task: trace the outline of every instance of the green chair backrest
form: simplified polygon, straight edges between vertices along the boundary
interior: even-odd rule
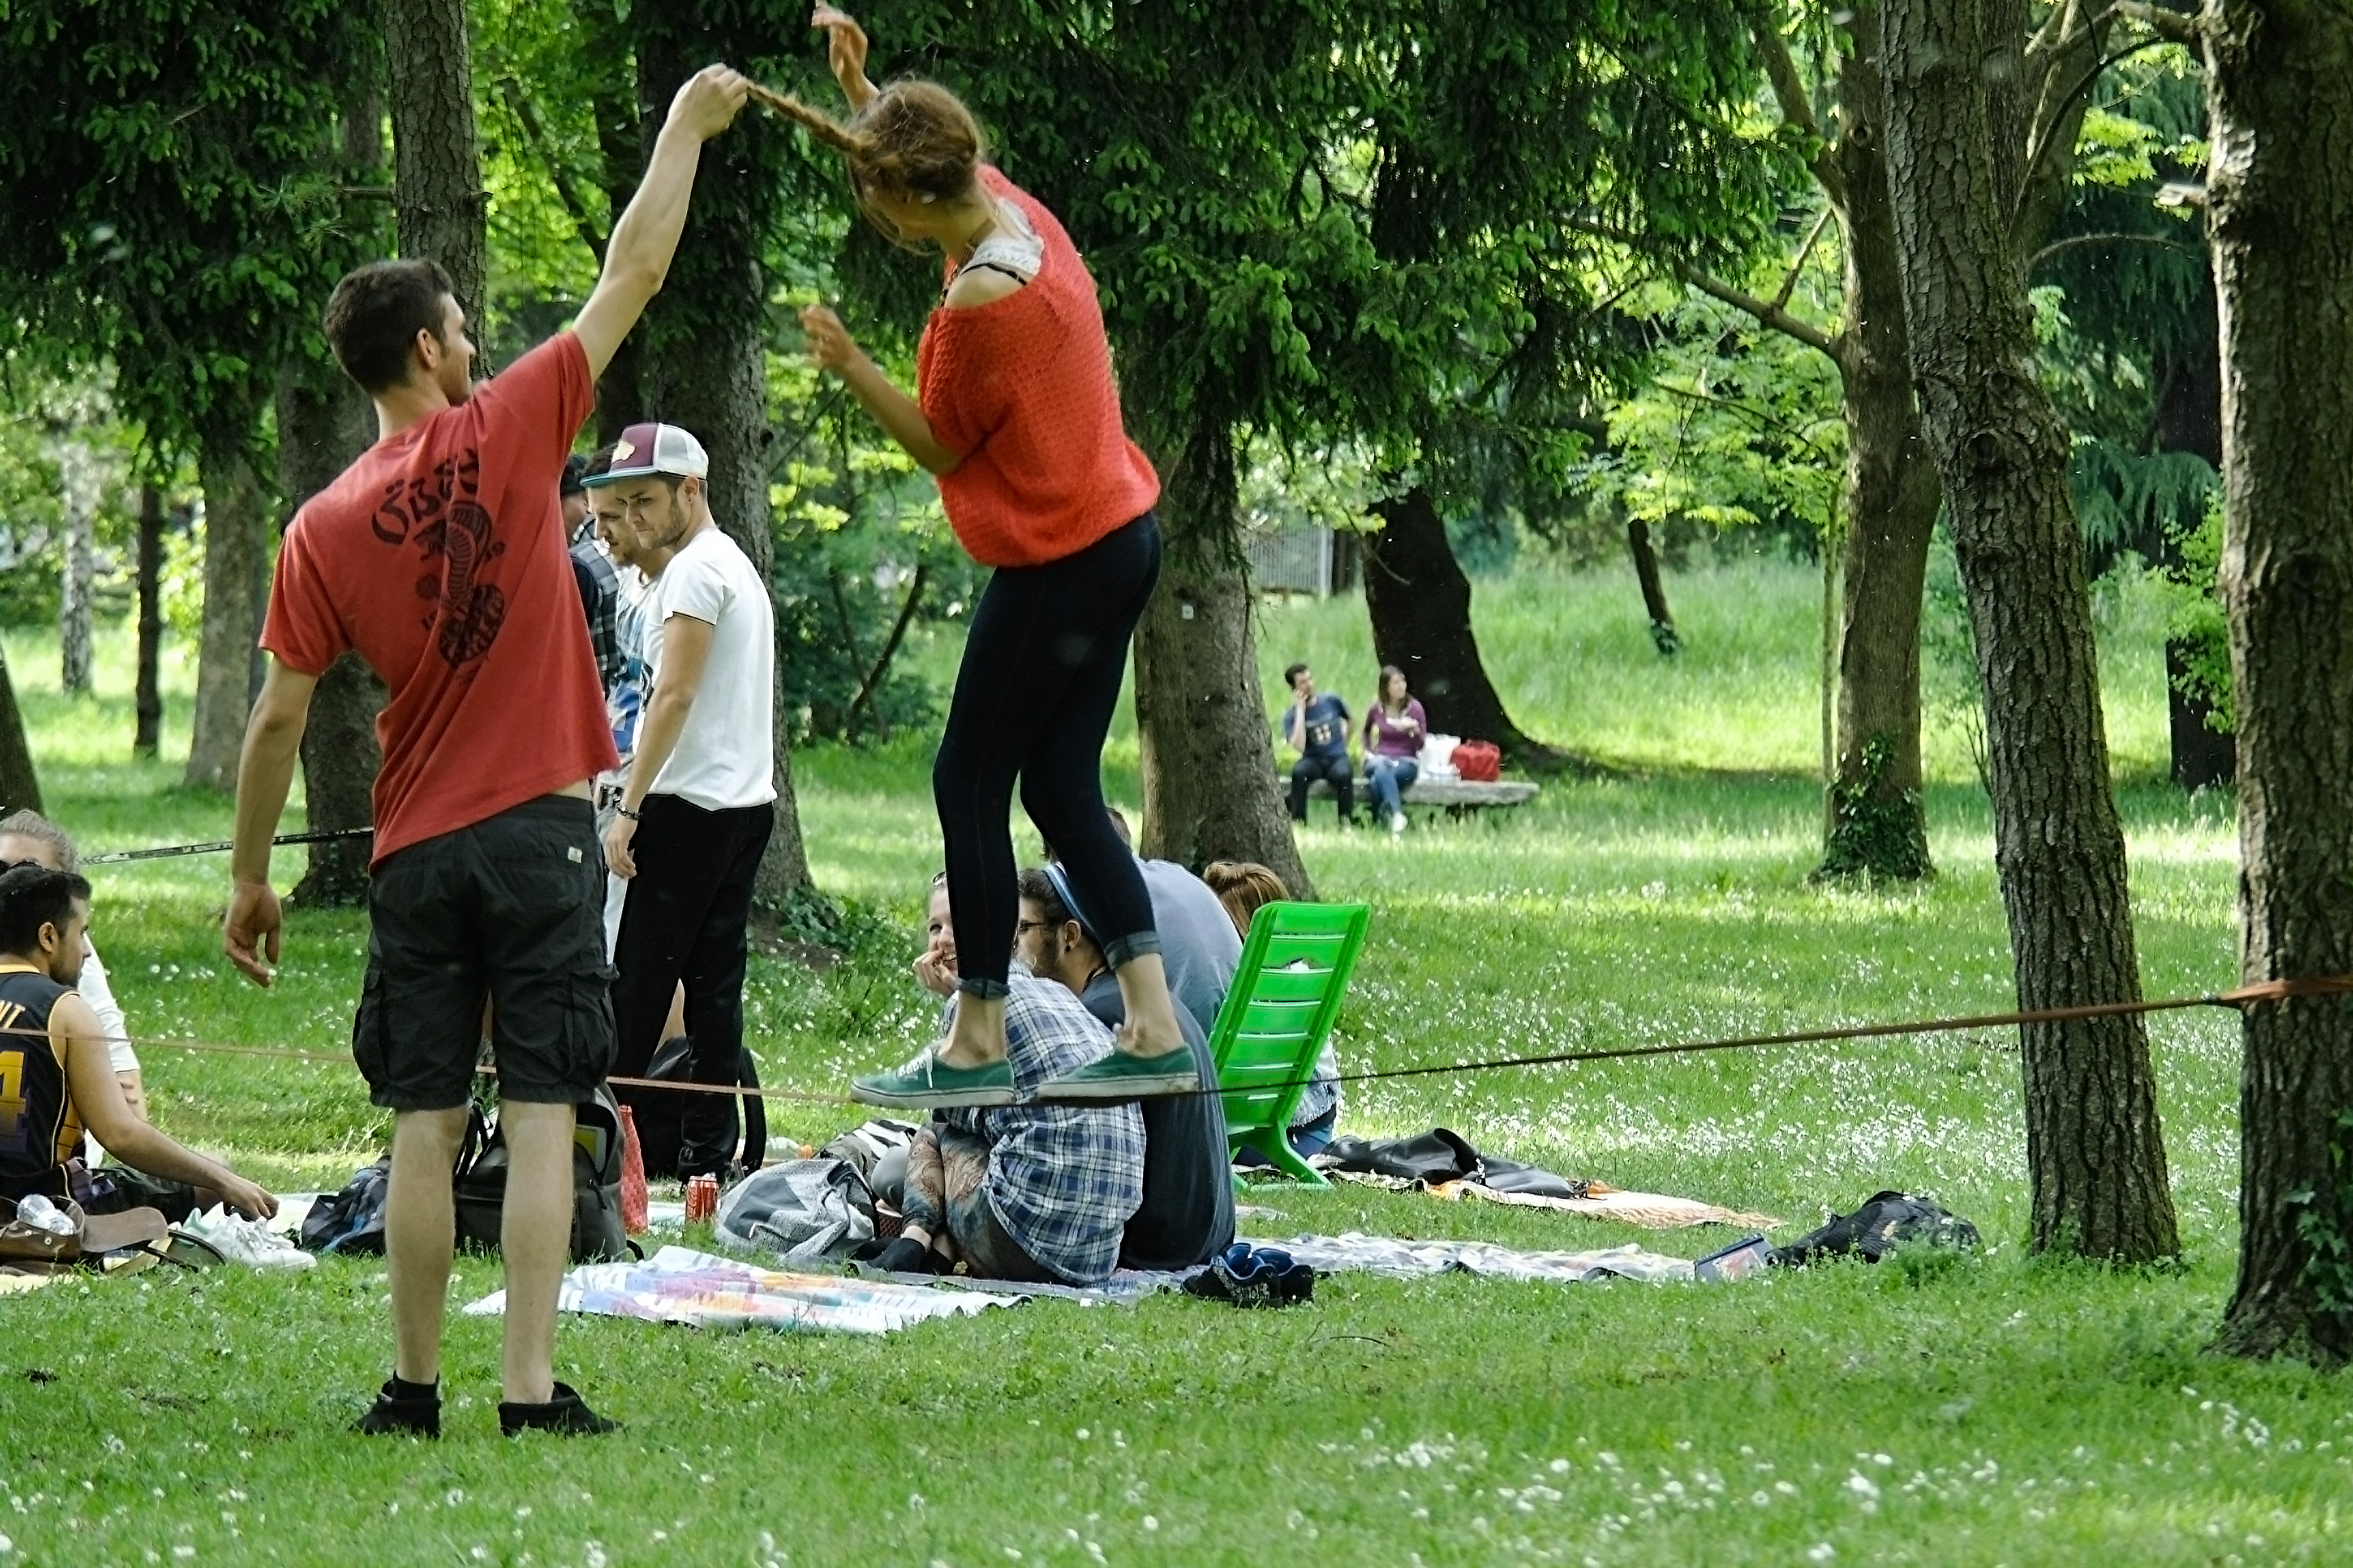
[[[1233,982],[1218,1017],[1210,1042],[1232,1148],[1251,1142],[1266,1152],[1270,1142],[1284,1145],[1292,1115],[1331,1028],[1368,928],[1369,906],[1274,902],[1261,907],[1253,917]]]

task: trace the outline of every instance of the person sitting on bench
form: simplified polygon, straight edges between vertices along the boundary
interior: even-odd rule
[[[80,875],[22,864],[0,875],[0,1196],[71,1198],[88,1213],[105,1214],[152,1206],[174,1224],[219,1202],[249,1218],[274,1216],[278,1206],[272,1194],[212,1160],[197,1155],[132,1114],[124,1098],[96,1014],[74,988],[85,962],[90,886]],[[86,1127],[121,1163],[94,1177],[76,1156]]]
[[[1120,1258],[1122,1267],[1155,1271],[1187,1268],[1209,1260],[1233,1241],[1235,1223],[1226,1121],[1221,1099],[1214,1092],[1151,1099],[1140,1102],[1145,1142],[1141,1202],[1125,1226]],[[1114,1030],[1124,1021],[1124,1009],[1114,976],[1076,901],[1074,888],[1058,863],[1020,873],[1015,957],[1039,978],[1059,982],[1070,989],[1096,1018]],[[1180,1005],[1176,1017],[1206,1089],[1218,1082],[1206,1036],[1191,1013]]]
[[[1300,753],[1290,772],[1289,810],[1294,822],[1305,823],[1308,791],[1319,778],[1329,782],[1336,798],[1338,824],[1348,826],[1354,820],[1355,770],[1349,753],[1349,712],[1344,701],[1335,695],[1318,693],[1311,668],[1305,663],[1293,663],[1284,673],[1293,700],[1284,712],[1283,735],[1286,743]]]
[[[1142,1200],[1145,1146],[1143,1119],[1134,1102],[1039,1104],[1034,1096],[1043,1083],[1111,1053],[1113,1036],[1065,985],[1030,974],[1016,961],[1008,972],[1006,1016],[1009,1060],[1018,1100],[1013,1106],[939,1108],[910,1146],[902,1204],[902,1236],[871,1259],[881,1269],[902,1272],[947,1272],[960,1260],[975,1277],[1035,1283],[1100,1285],[1116,1267],[1126,1225]],[[927,910],[927,946],[914,965],[919,982],[936,994],[952,995],[957,982],[956,951],[944,876],[934,880]]]

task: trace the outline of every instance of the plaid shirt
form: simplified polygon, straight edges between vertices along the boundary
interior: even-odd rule
[[[583,586],[583,603],[592,650],[598,667],[600,682],[608,695],[621,674],[622,662],[617,626],[618,583],[615,564],[600,542],[591,535],[570,547],[572,558],[586,573],[588,580]]]
[[[1127,1221],[1141,1204],[1145,1138],[1140,1110],[1131,1103],[1060,1104],[946,1110],[936,1113],[938,1121],[987,1141],[992,1150],[983,1189],[999,1223],[1036,1262],[1070,1284],[1096,1284],[1111,1277]],[[1030,1097],[1044,1081],[1111,1054],[1113,1036],[1064,984],[1034,978],[1016,964],[1009,974],[1006,1013],[1008,1055],[1018,1092]]]

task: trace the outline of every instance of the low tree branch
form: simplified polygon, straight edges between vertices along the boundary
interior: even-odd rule
[[[1814,146],[1808,166],[1836,210],[1845,210],[1847,195],[1843,174],[1812,110],[1810,98],[1772,9],[1760,7],[1751,12],[1751,28],[1784,122],[1810,138]]]
[[[1662,258],[1683,280],[1714,298],[1748,314],[1767,327],[1781,332],[1839,361],[1840,351],[1835,339],[1821,329],[1790,313],[1787,309],[1740,289],[1688,263],[1673,258]],[[1588,218],[1572,215],[1562,220],[1570,228],[1613,241],[1642,254],[1650,248],[1640,237]]]
[[[2067,250],[2089,246],[2110,244],[2136,244],[2151,246],[2194,254],[2199,253],[2200,247],[2158,235],[2127,232],[2105,232],[2069,237],[2043,247],[2030,258],[2025,271],[2030,275],[2046,260]]]
[[[2172,10],[2139,0],[2117,0],[2111,13],[2119,17],[2141,23],[2168,41],[2197,47],[2203,44],[2202,25],[2198,16]]]
[[[605,258],[606,236],[588,215],[587,209],[553,154],[542,122],[517,79],[510,74],[500,80],[501,93],[510,111],[513,113],[544,168],[562,205],[574,222],[575,232],[601,266]]]
[[[1811,251],[1833,215],[1832,210],[1826,207],[1817,219],[1799,250],[1772,301],[1776,308],[1787,307]]]
[[[928,566],[919,561],[905,598],[884,645],[866,676],[847,711],[842,729],[845,741],[854,736],[860,715],[866,709],[895,654],[920,605],[926,585]],[[876,725],[878,738],[887,742],[887,734],[878,711]]]

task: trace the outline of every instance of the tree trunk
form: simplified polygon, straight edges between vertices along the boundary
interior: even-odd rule
[[[1314,899],[1314,884],[1298,852],[1282,793],[1252,634],[1252,602],[1244,564],[1228,544],[1239,535],[1232,431],[1219,423],[1153,440],[1165,489],[1157,510],[1166,547],[1159,584],[1145,610],[1134,639],[1134,693],[1144,798],[1143,853],[1198,868],[1215,859],[1253,861],[1271,868],[1296,899]]]
[[[309,829],[322,831],[364,827],[373,824],[372,788],[383,763],[375,721],[386,700],[386,689],[356,655],[347,653],[328,668],[316,687],[301,749]],[[291,362],[282,368],[277,392],[280,484],[290,515],[337,477],[374,438],[375,422],[369,400],[339,371],[311,363]],[[372,843],[359,837],[311,844],[305,874],[291,894],[294,902],[321,908],[364,903]]]
[[[4,651],[0,648],[0,816],[24,807],[40,812],[43,805],[37,772]]]
[[[1836,687],[1837,761],[1820,875],[1916,879],[1932,874],[1923,795],[1920,637],[1926,565],[1941,495],[1913,392],[1898,252],[1887,184],[1879,9],[1858,5],[1849,28],[1853,51],[1840,63],[1838,94],[1842,124],[1836,154],[1843,200],[1838,208],[1844,258],[1842,320],[1836,344],[1849,454],[1843,500],[1845,535]]]
[[[137,649],[136,654],[134,757],[153,757],[159,750],[163,706],[160,691],[160,647],[162,636],[161,576],[163,564],[164,512],[161,490],[151,485],[142,487],[137,541]]]
[[[259,629],[252,584],[267,562],[261,498],[248,431],[233,427],[208,432],[201,445],[198,466],[206,503],[205,589],[194,729],[185,782],[193,787],[227,792],[234,788],[241,743],[249,710],[250,662]]]
[[[463,0],[383,0],[386,69],[395,142],[396,210],[400,256],[437,260],[449,275],[457,300],[479,342],[486,269],[486,216],[473,110],[470,51]]]
[[[2237,691],[2243,976],[2249,982],[2353,973],[2353,13],[2322,0],[2209,0],[2204,20],[2213,155],[2208,179],[2223,357],[2225,546],[2222,569]],[[2242,1015],[2241,1267],[2219,1347],[2242,1355],[2293,1355],[2333,1367],[2353,1357],[2353,1009],[2345,999],[2315,997],[2253,1006]]]
[[[102,483],[95,456],[79,442],[66,442],[60,450],[66,533],[59,612],[61,693],[69,697],[90,694],[91,688],[96,512],[102,500]]]
[[[1432,731],[1494,742],[1516,763],[1543,766],[1558,763],[1558,754],[1526,736],[1511,721],[1483,668],[1471,618],[1472,586],[1455,557],[1433,499],[1419,485],[1400,496],[1374,503],[1385,527],[1366,539],[1365,596],[1377,662],[1400,668],[1428,714]]]
[[[681,426],[698,436],[710,458],[709,496],[714,520],[743,549],[773,594],[774,542],[768,486],[765,363],[767,309],[761,253],[777,201],[769,169],[777,156],[779,130],[765,117],[746,117],[704,153],[678,258],[637,335],[642,340],[638,374],[646,416]],[[773,758],[777,797],[774,829],[755,880],[754,900],[769,910],[786,912],[816,897],[798,818],[789,742],[797,715],[786,707],[781,642],[773,701]],[[639,39],[639,110],[650,134],[679,83],[704,62],[701,51],[728,41],[669,34]]]
[[[2158,450],[2196,453],[2220,471],[2221,468],[2221,377],[2219,336],[2203,331],[2156,367],[2158,392],[2151,436]],[[2188,688],[2186,680],[2192,647],[2170,638],[2166,645],[2171,780],[2188,791],[2228,784],[2235,777],[2235,743],[2232,734],[2215,730],[2209,721],[2213,708],[2201,690]],[[2164,568],[2180,565],[2179,543],[2165,523],[2193,527],[2200,519],[2192,516],[2158,521],[2147,556]]]
[[[1647,521],[1636,517],[1628,521],[1628,541],[1654,646],[1662,658],[1679,653],[1682,645],[1663,588],[1661,568]]]
[[[1998,868],[2016,962],[2018,1003],[2026,1010],[2134,1000],[2140,994],[2123,837],[2113,800],[2081,541],[2067,477],[2068,439],[2037,379],[2031,313],[2011,247],[2000,190],[1989,86],[2018,65],[2016,41],[1988,23],[2000,0],[1893,0],[1885,11],[1889,174],[1914,365],[1929,446],[1943,481],[1983,680]],[[2179,1250],[2145,1031],[2137,1017],[2030,1026],[2021,1029],[2033,1246],[2126,1263],[2167,1257]]]
[[[628,37],[606,6],[586,6],[579,12],[590,47],[611,67],[599,72],[588,96],[598,138],[602,184],[612,216],[617,221],[643,177],[649,131],[642,123],[636,86],[623,68],[629,47]],[[599,447],[612,444],[628,426],[643,418],[640,391],[640,331],[632,331],[620,344],[596,384],[596,439]]]

